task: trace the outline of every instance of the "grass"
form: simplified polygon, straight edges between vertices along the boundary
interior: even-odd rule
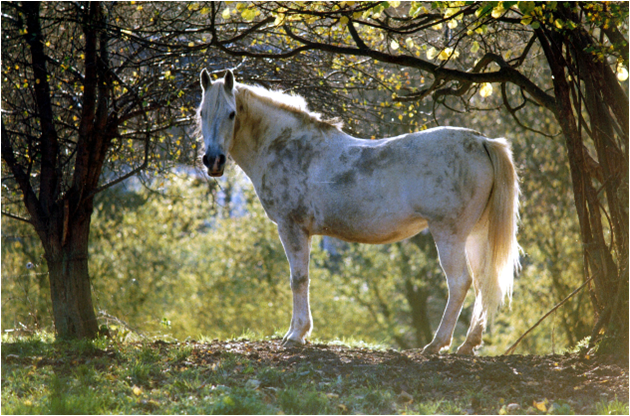
[[[266,364],[242,354],[223,352],[204,361],[194,343],[169,343],[151,342],[131,343],[100,339],[93,341],[57,342],[45,334],[27,338],[2,337],[2,414],[13,414],[263,414],[464,414],[470,411],[471,403],[476,403],[483,408],[499,414],[507,403],[499,403],[497,397],[476,385],[455,395],[441,394],[448,387],[448,380],[436,374],[419,380],[418,384],[405,387],[407,392],[391,384],[383,383],[379,375],[384,372],[377,364],[372,371],[352,371],[332,377],[326,377],[317,365],[302,364],[290,369]],[[628,414],[628,403],[616,399],[593,404],[595,412],[602,414]],[[574,414],[569,404],[558,402],[547,414]],[[363,349],[371,347],[353,340],[344,342]],[[523,412],[529,406],[522,403]]]

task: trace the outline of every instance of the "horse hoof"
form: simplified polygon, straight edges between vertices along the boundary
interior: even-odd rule
[[[286,348],[291,348],[302,347],[304,344],[304,342],[298,341],[292,339],[286,338],[285,340],[284,338],[281,345]]]
[[[463,345],[458,348],[456,353],[459,355],[475,355],[474,349],[475,348],[467,345]]]
[[[431,355],[438,354],[442,348],[443,347],[439,347],[429,344],[422,349],[422,354],[425,355]]]

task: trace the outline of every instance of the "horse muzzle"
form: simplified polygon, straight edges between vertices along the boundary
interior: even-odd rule
[[[226,161],[226,156],[221,153],[215,156],[210,156],[207,154],[203,156],[202,161],[207,168],[208,175],[214,177],[219,177],[223,175],[225,165]]]

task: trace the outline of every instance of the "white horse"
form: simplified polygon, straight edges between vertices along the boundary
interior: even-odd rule
[[[352,242],[379,244],[403,240],[429,227],[438,249],[440,262],[447,279],[448,301],[439,327],[431,343],[424,347],[424,352],[436,353],[451,344],[453,332],[469,288],[473,284],[476,296],[471,324],[465,341],[458,349],[458,353],[469,354],[481,344],[484,327],[506,296],[510,299],[514,274],[519,266],[517,240],[518,181],[508,143],[503,139],[490,139],[469,129],[443,127],[381,140],[366,140],[355,138],[343,132],[338,124],[321,120],[319,114],[308,111],[303,98],[237,83],[232,72],[228,71],[224,78],[213,82],[205,69],[201,71],[202,100],[198,114],[206,152],[202,159],[210,176],[222,176],[228,153],[249,177],[269,218],[276,224],[290,267],[290,280],[293,297],[293,311],[290,327],[283,340],[283,344],[304,344],[313,327],[309,303],[309,258],[312,235],[326,235]]]

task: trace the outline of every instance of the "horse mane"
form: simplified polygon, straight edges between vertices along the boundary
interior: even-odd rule
[[[290,94],[276,90],[271,90],[258,86],[254,86],[239,84],[237,88],[253,96],[264,103],[271,106],[288,112],[296,116],[305,122],[314,124],[318,127],[326,130],[331,129],[341,130],[343,123],[337,118],[329,120],[323,119],[321,114],[309,110],[306,100],[302,96],[295,94]]]

